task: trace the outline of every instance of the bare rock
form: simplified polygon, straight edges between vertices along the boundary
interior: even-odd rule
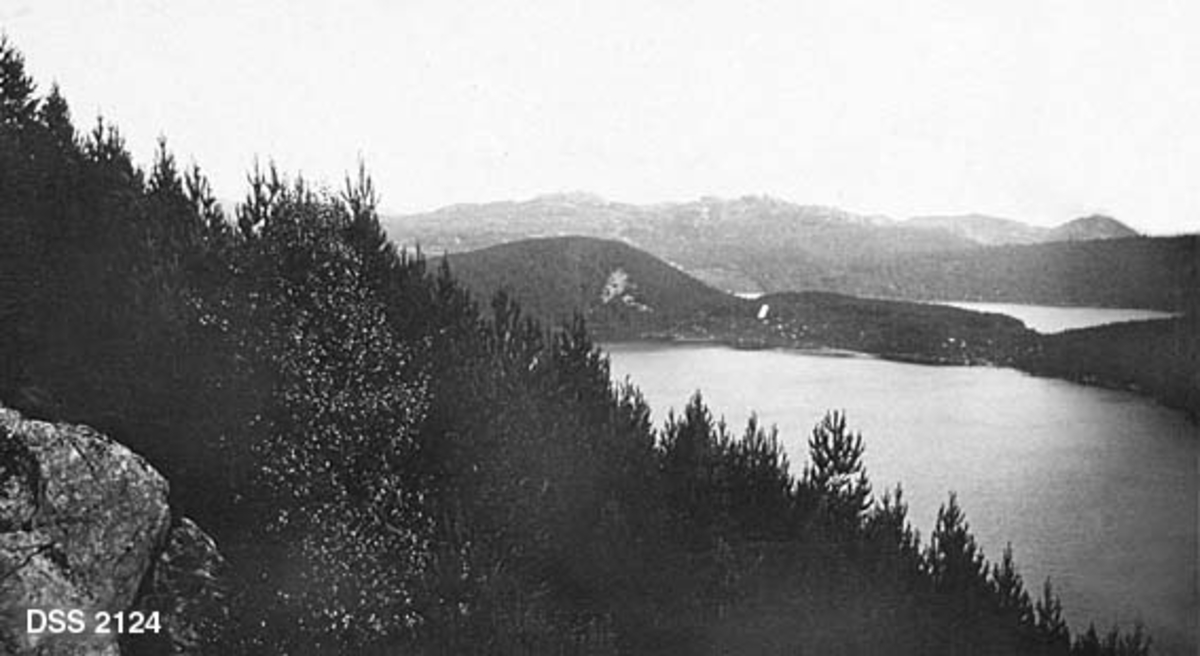
[[[0,531],[10,531],[28,527],[36,510],[38,494],[41,488],[40,468],[32,451],[21,441],[0,429]]]
[[[208,602],[220,602],[190,574],[197,569],[215,577],[222,561],[211,539],[186,519],[172,526],[167,481],[143,459],[124,446],[85,426],[29,420],[13,410],[0,407],[0,654],[49,656],[95,654],[115,656],[121,653],[116,633],[98,634],[93,630],[97,612],[114,613],[151,606],[139,598],[149,590],[158,595],[154,607],[163,609],[162,627],[172,641],[171,630],[177,631],[183,644],[202,633],[185,616]],[[31,610],[80,610],[87,629],[78,633],[27,632],[27,613]]]
[[[213,644],[221,631],[228,623],[228,608],[224,578],[226,563],[212,538],[189,519],[184,518],[171,527],[166,544],[150,571],[136,605],[137,609],[147,614],[157,612],[162,622],[163,633],[128,639],[129,653],[188,655],[204,653],[205,647]]]

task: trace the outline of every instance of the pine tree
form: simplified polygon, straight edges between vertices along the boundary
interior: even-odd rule
[[[935,530],[931,536],[926,559],[935,590],[954,596],[974,595],[986,581],[986,568],[983,555],[976,543],[954,494],[952,493],[947,504],[940,506]]]
[[[278,562],[289,563],[286,574],[269,574],[265,584],[278,590],[272,597],[256,599],[263,609],[246,609],[254,618],[280,612],[288,620],[270,627],[278,641],[314,641],[343,649],[406,632],[417,619],[412,603],[427,559],[428,517],[423,507],[418,474],[412,470],[417,445],[416,432],[427,411],[427,379],[408,346],[395,337],[379,299],[362,275],[363,257],[344,240],[351,217],[344,205],[309,191],[300,181],[291,186],[258,178],[241,218],[250,227],[243,245],[246,295],[236,301],[245,305],[240,348],[266,373],[272,387],[263,422],[256,429],[252,452],[261,469],[248,493],[265,532],[244,537],[278,551]]]
[[[1034,607],[1036,627],[1039,641],[1044,647],[1060,653],[1070,647],[1070,633],[1066,622],[1062,615],[1062,607],[1060,599],[1054,594],[1050,580],[1047,578],[1043,586],[1042,596],[1037,601]]]
[[[917,587],[917,583],[924,572],[918,534],[910,525],[907,518],[908,507],[904,500],[902,487],[897,484],[894,490],[888,491],[875,503],[865,519],[864,528],[866,539],[876,560],[876,573],[889,577],[899,588],[907,590]]]
[[[845,413],[835,411],[826,414],[818,425],[814,427],[808,443],[811,462],[804,470],[801,485],[817,497],[818,512],[835,532],[835,536],[843,537],[857,530],[870,503],[871,488],[862,460],[864,450],[861,434],[848,432]]]
[[[992,565],[990,580],[993,595],[1000,619],[1019,635],[1027,636],[1035,623],[1034,609],[1028,594],[1024,588],[1022,578],[1015,568],[1011,543],[1006,545],[1000,562]]]
[[[777,428],[763,429],[755,415],[751,415],[742,437],[731,444],[728,482],[731,506],[730,511],[743,536],[752,539],[782,538],[788,529],[789,512],[795,482],[789,471],[788,458],[779,440]]]
[[[723,422],[715,422],[701,395],[698,390],[691,398],[681,417],[669,414],[660,437],[660,463],[667,499],[678,539],[691,548],[708,548],[715,538],[729,529],[727,476],[726,457],[732,441]]]
[[[24,58],[9,41],[7,36],[0,35],[0,124],[7,126],[21,126],[34,120],[38,102],[35,95],[36,87],[31,77],[26,73]]]

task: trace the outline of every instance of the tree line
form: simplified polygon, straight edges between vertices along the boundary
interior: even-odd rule
[[[5,40],[0,52],[0,400],[32,415],[90,423],[146,455],[172,482],[173,504],[215,535],[229,562],[225,608],[205,639],[212,654],[453,654],[700,653],[1146,654],[1149,642],[1140,630],[1070,633],[1048,581],[1038,596],[1027,591],[1008,550],[995,564],[984,559],[953,496],[926,543],[910,527],[901,489],[876,495],[863,465],[864,444],[841,413],[830,413],[812,430],[807,464],[795,475],[774,431],[752,419],[739,435],[712,417],[699,394],[658,428],[636,387],[612,383],[608,363],[580,318],[559,328],[540,325],[501,292],[482,310],[445,263],[431,271],[421,253],[396,249],[379,226],[376,189],[363,168],[333,192],[266,166],[250,173],[244,200],[227,216],[198,167],[181,168],[163,142],[148,170],[135,165],[117,128],[99,119],[90,131],[78,132],[58,88],[39,96],[20,53]],[[126,644],[130,653],[162,653],[163,645],[147,640]]]

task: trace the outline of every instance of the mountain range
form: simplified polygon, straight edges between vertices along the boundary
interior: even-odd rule
[[[1053,228],[1040,227],[1014,220],[975,214],[952,216],[928,216],[911,218],[903,223],[907,226],[946,231],[965,238],[980,245],[987,246],[1109,239],[1136,237],[1138,233],[1120,221],[1104,215],[1093,215],[1072,220]]]
[[[473,249],[519,238],[576,235],[616,239],[634,243],[666,231],[686,234],[672,241],[683,241],[688,233],[715,241],[728,236],[780,238],[789,243],[817,236],[818,242],[809,246],[833,245],[835,232],[866,239],[861,251],[935,251],[968,247],[1134,237],[1140,234],[1118,220],[1102,215],[1085,216],[1048,229],[1009,219],[973,214],[954,216],[922,216],[900,221],[883,215],[857,214],[829,206],[797,204],[764,195],[725,199],[710,196],[687,202],[639,205],[609,201],[591,193],[573,192],[542,195],[528,200],[453,205],[426,213],[388,216],[385,221],[398,238],[406,232],[425,239],[425,246],[450,252]]]
[[[767,196],[745,196],[737,199],[703,198],[689,202],[640,205],[612,202],[588,193],[543,195],[529,200],[457,205],[422,214],[386,216],[381,219],[393,240],[435,254],[465,252],[523,239],[573,235],[615,240],[642,249],[717,289],[742,295],[811,290],[916,300],[957,300],[1179,309],[1193,293],[1186,288],[1188,258],[1195,256],[1195,238],[1146,238],[1113,218],[1096,215],[1077,219],[1054,228],[1042,228],[1007,219],[977,215],[896,220],[885,216],[856,214],[833,207],[795,204]],[[1049,271],[1086,272],[1080,281],[1049,280]],[[1113,246],[1102,250],[1089,245],[1102,242]],[[970,275],[957,275],[965,267]]]

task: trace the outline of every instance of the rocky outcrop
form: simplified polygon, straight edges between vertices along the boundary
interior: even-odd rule
[[[228,607],[224,588],[220,578],[226,566],[212,538],[189,519],[184,518],[168,532],[167,542],[144,581],[142,591],[134,607],[147,615],[157,612],[162,619],[162,632],[129,639],[131,654],[206,654],[204,648],[214,642],[223,628],[228,625]]]
[[[168,653],[194,653],[202,625],[186,615],[198,606],[208,609],[220,599],[217,580],[223,564],[213,541],[188,520],[172,521],[166,480],[139,455],[86,426],[50,423],[26,419],[15,411],[0,407],[0,653],[14,655],[121,654],[117,624],[110,620],[109,633],[98,632],[103,614],[159,611],[158,629],[146,637],[172,645]],[[30,617],[56,610],[75,613],[76,622],[55,633],[53,621],[35,618],[34,625],[46,625],[43,631],[30,631]],[[121,622],[128,631],[131,622]]]

